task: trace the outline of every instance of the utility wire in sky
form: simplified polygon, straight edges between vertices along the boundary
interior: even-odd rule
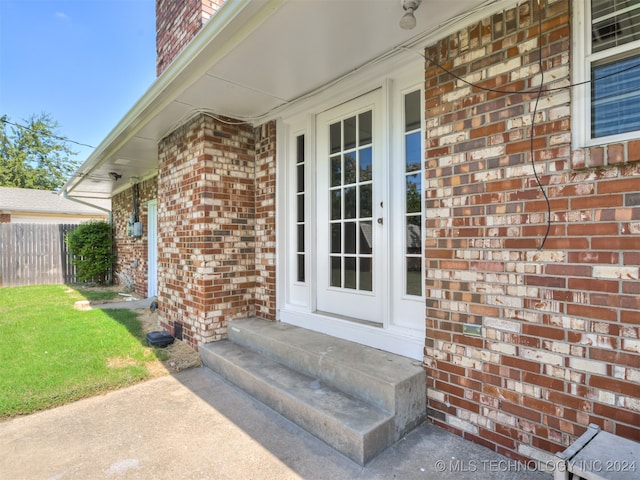
[[[31,128],[24,125],[18,124],[10,121],[5,118],[0,118],[0,121],[7,124],[28,130],[34,133],[52,138],[63,141],[90,148],[95,149],[96,147],[83,143],[68,139],[68,138],[59,136],[39,130],[35,130]]]

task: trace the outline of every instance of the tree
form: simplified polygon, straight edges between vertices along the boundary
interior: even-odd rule
[[[0,117],[0,186],[49,190],[55,190],[62,186],[78,167],[79,163],[71,157],[77,153],[70,149],[66,140],[55,133],[59,124],[44,112],[37,116],[33,115],[21,125],[11,122],[7,116]]]

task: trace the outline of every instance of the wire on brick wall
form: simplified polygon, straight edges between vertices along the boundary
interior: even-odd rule
[[[525,90],[489,88],[469,81],[446,68],[435,59],[422,51],[418,52],[406,46],[400,48],[417,54],[447,74],[469,86],[476,89],[488,92],[506,94],[515,94],[536,95],[531,123],[530,136],[530,158],[536,180],[539,188],[544,196],[547,206],[547,228],[539,246],[538,251],[542,249],[549,235],[551,226],[551,210],[550,201],[538,175],[535,167],[534,154],[534,137],[535,119],[540,98],[543,93],[567,90],[575,87],[587,85],[607,78],[640,68],[640,62],[618,71],[596,77],[592,79],[563,86],[555,87],[544,87],[544,73],[542,61],[542,13],[540,3],[543,0],[537,0],[538,25],[539,29],[538,60],[538,64],[540,68],[541,78],[540,86],[536,89]],[[602,98],[612,97],[619,94],[619,92],[614,92]]]
[[[540,89],[520,90],[506,90],[486,87],[469,81],[449,70],[432,57],[422,53],[417,52],[411,49],[404,49],[415,53],[431,63],[444,72],[462,82],[476,89],[494,93],[513,94],[536,94]],[[574,87],[587,85],[603,79],[611,77],[636,69],[640,69],[640,62],[623,69],[604,75],[598,76],[593,79],[558,87],[546,87],[542,89],[542,93],[547,93],[557,91],[567,90]],[[615,94],[610,94],[610,96],[615,96]]]
[[[538,63],[541,75],[540,85],[537,89],[525,90],[505,90],[485,87],[469,81],[456,74],[445,67],[431,57],[424,53],[417,53],[422,57],[444,72],[467,85],[477,89],[493,93],[514,94],[523,94],[536,95],[531,119],[530,138],[530,159],[534,175],[539,188],[543,195],[546,202],[547,210],[547,229],[537,250],[541,250],[544,246],[550,232],[551,226],[551,207],[549,198],[543,186],[535,167],[534,146],[535,120],[540,99],[543,93],[569,89],[575,86],[585,85],[635,68],[639,68],[640,64],[637,64],[620,71],[598,77],[594,79],[565,86],[550,88],[545,87],[544,82],[544,71],[542,59],[542,10],[540,4],[541,0],[537,0],[538,27],[539,29],[538,36]],[[415,51],[406,47],[405,50]]]
[[[551,226],[551,208],[550,201],[538,175],[535,164],[534,153],[534,136],[535,122],[539,101],[541,97],[544,85],[544,71],[542,59],[542,10],[540,6],[540,0],[538,0],[538,24],[539,30],[538,53],[538,63],[541,76],[540,82],[532,115],[530,135],[530,159],[535,178],[539,188],[545,199],[547,207],[547,226],[546,231],[538,248],[538,250],[542,250],[550,232]]]

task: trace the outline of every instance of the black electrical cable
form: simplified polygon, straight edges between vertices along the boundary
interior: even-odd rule
[[[421,56],[444,72],[458,80],[476,89],[494,93],[511,94],[537,94],[540,89],[524,90],[503,90],[494,88],[484,87],[478,84],[471,82],[456,74],[442,65],[430,56],[423,54]],[[569,85],[542,89],[543,93],[566,90],[574,87],[586,85],[636,69],[640,69],[640,62],[623,69],[585,81],[574,83]]]
[[[77,145],[95,149],[96,147],[83,143],[68,139],[69,138],[59,136],[49,133],[44,132],[39,130],[35,130],[27,126],[15,123],[10,121],[5,118],[0,118],[2,122],[10,125],[28,130],[32,132],[43,136],[52,138],[66,142],[72,143]]]
[[[530,140],[530,159],[535,178],[540,189],[545,199],[547,206],[547,226],[545,234],[537,250],[542,250],[550,232],[551,226],[551,208],[550,201],[536,170],[534,155],[534,136],[535,120],[538,106],[542,93],[544,85],[544,71],[542,59],[542,14],[540,4],[538,1],[538,22],[539,30],[538,53],[538,63],[541,76],[540,83],[535,102],[531,121]]]
[[[488,92],[508,94],[535,94],[536,98],[532,115],[530,133],[530,159],[537,184],[544,197],[547,207],[547,226],[546,231],[540,244],[537,250],[542,250],[550,232],[551,226],[551,207],[549,198],[542,184],[535,167],[534,150],[534,139],[535,119],[540,99],[543,92],[547,92],[563,90],[578,86],[587,84],[640,67],[640,63],[629,67],[625,69],[590,80],[561,87],[549,88],[544,88],[544,71],[542,59],[542,13],[540,5],[540,0],[538,0],[537,10],[538,16],[538,63],[541,75],[540,86],[534,90],[518,91],[520,90],[503,90],[492,88],[484,87],[469,81],[452,72],[424,53],[422,56],[441,70],[449,75],[474,88]]]

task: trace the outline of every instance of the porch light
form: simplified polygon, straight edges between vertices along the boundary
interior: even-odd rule
[[[401,29],[410,30],[416,27],[416,20],[414,15],[414,11],[418,8],[422,0],[403,0],[403,8],[406,13],[402,17],[400,21],[400,25]]]
[[[122,175],[116,172],[109,172],[108,175],[113,181],[118,181],[121,177],[122,179]]]

